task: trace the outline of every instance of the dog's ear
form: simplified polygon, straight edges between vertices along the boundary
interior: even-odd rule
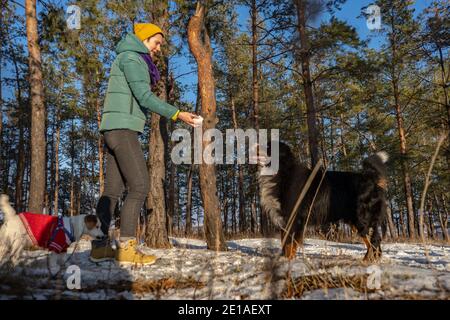
[[[6,194],[1,194],[0,197],[0,202],[3,203],[9,203],[9,196]]]
[[[89,214],[91,215],[85,215],[84,221],[88,229],[90,230],[96,227],[98,222],[98,219],[96,215]]]

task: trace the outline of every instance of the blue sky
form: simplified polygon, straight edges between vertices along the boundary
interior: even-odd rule
[[[361,39],[371,39],[369,45],[370,47],[377,48],[380,46],[382,40],[375,32],[368,29],[365,18],[360,16],[363,8],[375,2],[372,0],[347,0],[347,2],[343,5],[341,10],[336,13],[336,17],[346,22],[351,26],[355,27]],[[196,98],[196,92],[197,76],[194,72],[190,74],[179,78],[180,82],[185,85],[188,85],[190,89],[184,93],[183,100],[194,103]],[[175,76],[188,73],[189,71],[196,70],[196,65],[190,65],[187,58],[178,56],[172,60],[173,66],[172,70]],[[237,9],[239,17],[238,22],[240,32],[248,32],[249,20],[249,9],[245,7],[241,6]],[[416,15],[421,12],[425,8],[431,4],[432,0],[416,0],[414,6]],[[321,21],[326,21],[330,18],[328,14],[325,14],[314,22],[313,26],[320,25]]]
[[[363,17],[358,17],[361,13],[362,8],[367,6],[374,2],[373,0],[348,0],[343,6],[341,11],[337,12],[336,16],[340,19],[346,21],[349,25],[354,26],[362,39],[366,39],[372,36],[370,43],[370,47],[378,47],[382,39],[377,37],[375,33],[367,28],[366,21]],[[190,61],[187,43],[181,44],[184,48],[180,55],[174,57],[171,61],[171,69],[178,81],[183,85],[187,85],[188,89],[181,98],[185,101],[194,103],[196,98],[196,90],[197,76],[195,72],[182,76],[182,75],[196,70],[196,65]],[[239,16],[238,24],[240,32],[246,32],[249,24],[249,13],[247,8],[241,6],[237,8]],[[425,8],[431,4],[432,0],[417,0],[414,5],[417,15]],[[325,14],[312,25],[318,25],[322,21],[329,19],[329,15]],[[4,98],[11,97],[13,93],[10,87],[8,91],[4,90]],[[61,4],[70,3],[70,1],[60,0]],[[18,13],[23,14],[23,9],[18,7]],[[4,70],[3,76],[8,76],[8,70]],[[38,2],[37,9],[40,11],[42,6]],[[18,3],[24,4],[25,0],[17,0]],[[26,48],[26,42],[22,43]]]

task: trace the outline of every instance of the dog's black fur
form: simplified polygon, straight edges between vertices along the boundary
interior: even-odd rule
[[[348,172],[326,171],[322,183],[323,169],[319,170],[312,183],[296,214],[296,218],[283,249],[284,254],[289,258],[294,258],[297,246],[302,243],[303,230],[312,203],[311,212],[307,222],[308,226],[322,226],[339,221],[343,221],[356,229],[359,235],[363,237],[367,250],[365,260],[373,260],[381,257],[381,239],[379,228],[384,220],[386,213],[386,169],[387,153],[377,153],[364,160],[362,171],[358,173]],[[275,225],[281,228],[283,238],[286,228],[286,224],[298,198],[312,170],[298,161],[287,144],[280,142],[279,147],[279,169],[276,175],[259,175],[262,208],[267,214]],[[313,203],[314,196],[320,184],[320,188]],[[266,155],[270,157],[270,147]],[[260,163],[260,169],[265,165]],[[264,154],[260,149],[259,155]]]

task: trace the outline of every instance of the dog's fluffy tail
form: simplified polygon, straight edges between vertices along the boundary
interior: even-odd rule
[[[385,163],[389,160],[389,156],[388,153],[384,151],[379,151],[381,152],[378,152],[374,155],[377,157],[383,162],[381,163]]]
[[[373,178],[379,186],[386,190],[387,186],[387,174],[386,163],[389,159],[389,155],[386,152],[383,151],[375,153],[363,161],[363,173],[365,176]]]

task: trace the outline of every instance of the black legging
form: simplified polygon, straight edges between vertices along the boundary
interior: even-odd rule
[[[149,191],[149,179],[148,172],[145,160],[138,137],[138,133],[134,131],[126,129],[119,129],[104,132],[104,138],[107,152],[106,159],[106,169],[105,184],[103,193],[99,200],[97,207],[97,214],[102,224],[102,231],[107,235],[112,216],[118,200],[124,191],[126,185],[128,188],[128,193],[121,209],[120,237],[136,237],[136,230],[140,211]]]

